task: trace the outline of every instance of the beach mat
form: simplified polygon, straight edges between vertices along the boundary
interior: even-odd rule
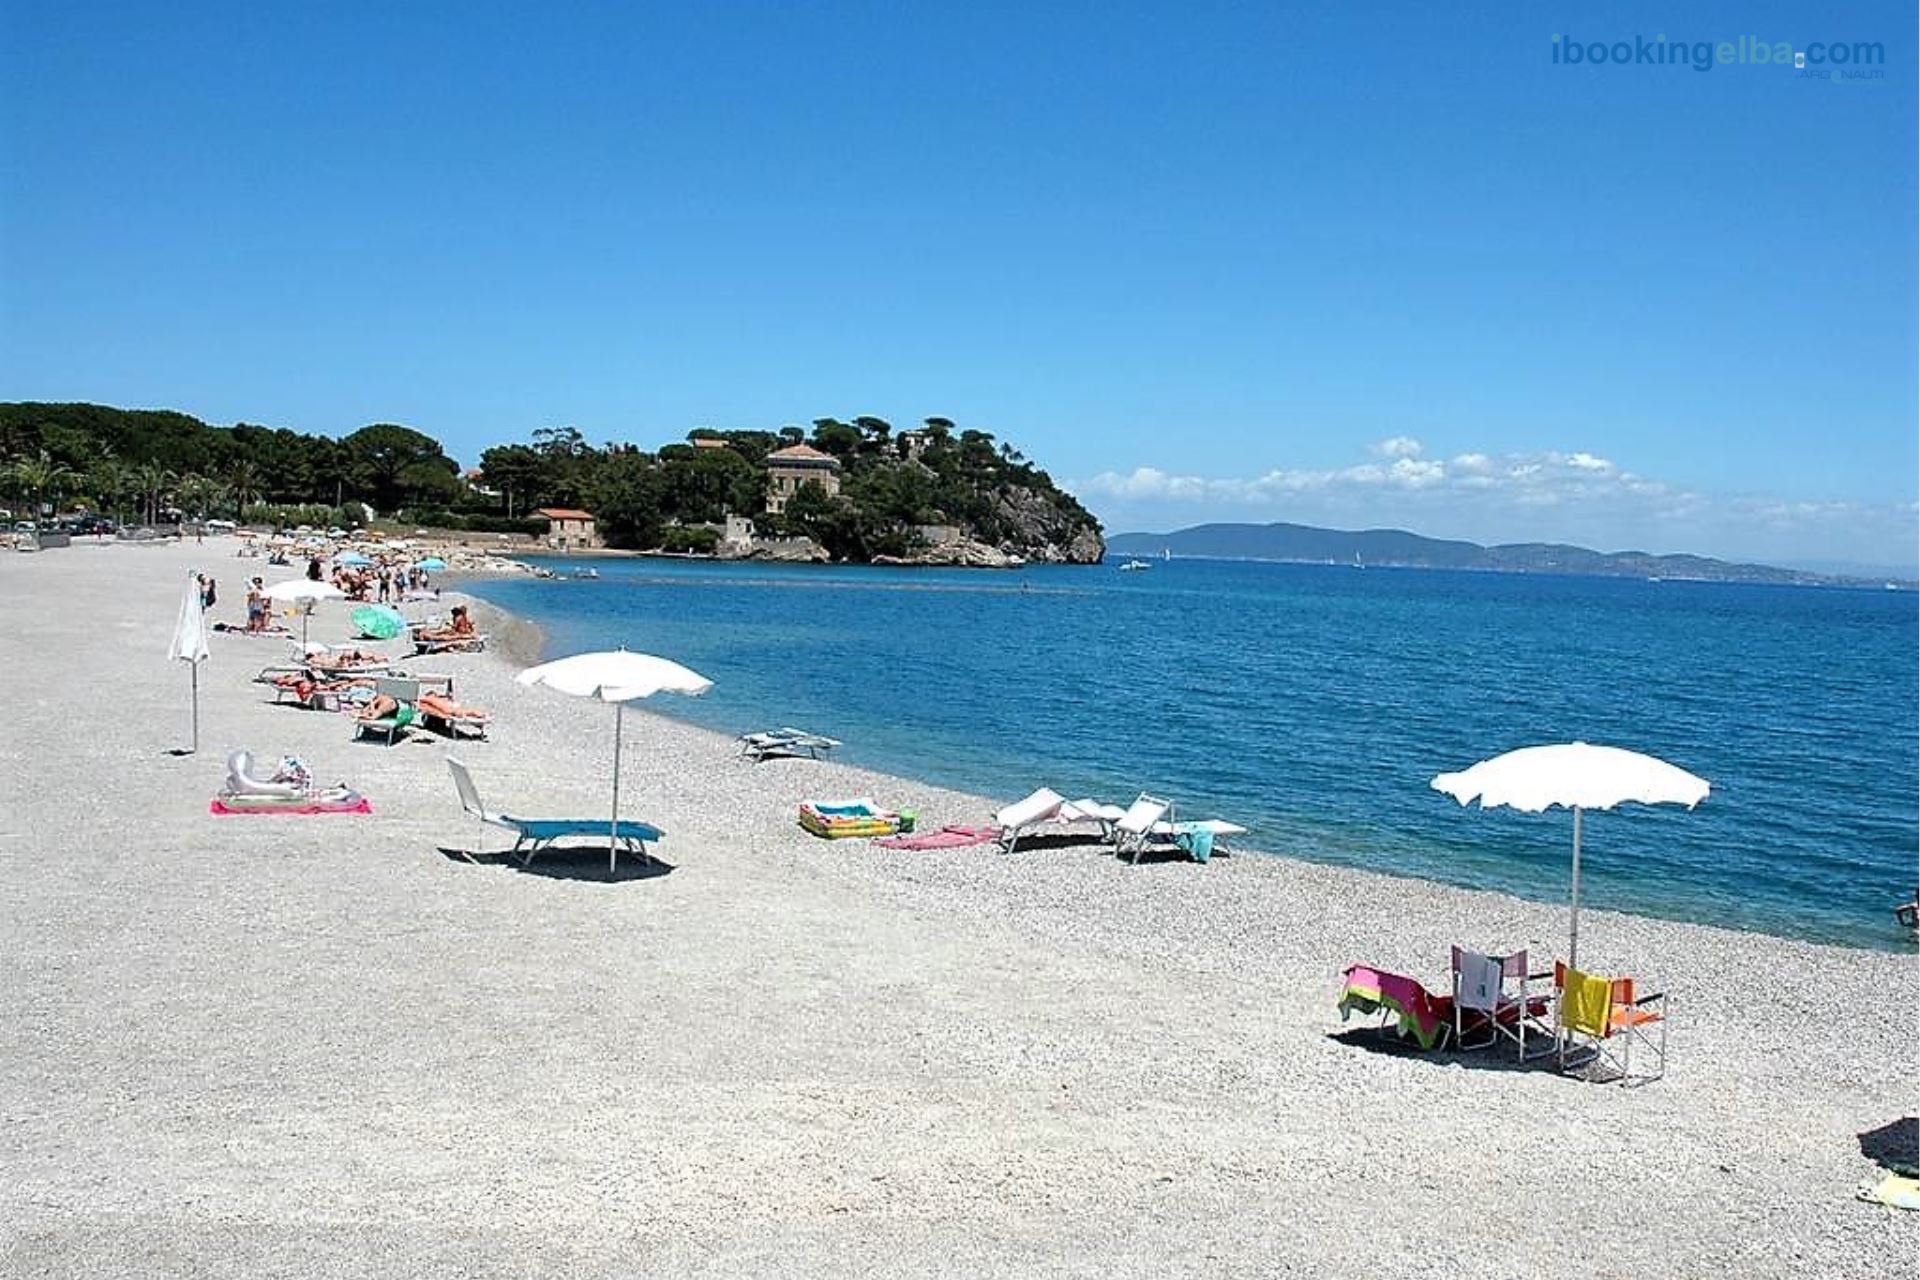
[[[300,815],[344,813],[349,814],[369,814],[373,812],[370,802],[364,797],[356,797],[351,802],[341,803],[318,802],[286,807],[230,807],[217,797],[210,802],[209,810],[211,814],[225,816],[264,814],[293,814]]]
[[[877,846],[891,849],[912,850],[927,850],[966,847],[992,842],[999,837],[1000,829],[994,826],[976,827],[961,825],[950,825],[938,831],[911,835],[899,835],[884,837],[873,841]]]

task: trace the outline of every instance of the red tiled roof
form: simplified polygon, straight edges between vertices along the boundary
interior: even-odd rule
[[[541,508],[536,511],[537,515],[553,520],[590,520],[594,518],[589,512],[573,509]]]
[[[776,464],[783,463],[794,464],[803,464],[821,462],[839,465],[838,460],[831,455],[804,444],[797,444],[773,452],[765,456],[768,463]]]

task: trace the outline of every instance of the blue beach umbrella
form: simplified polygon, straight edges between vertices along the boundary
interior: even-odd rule
[[[437,557],[428,557],[417,562],[415,567],[422,570],[431,571],[444,570],[447,566],[445,561]]]
[[[348,551],[335,556],[334,560],[335,564],[357,567],[367,566],[373,563],[369,557],[357,552]]]

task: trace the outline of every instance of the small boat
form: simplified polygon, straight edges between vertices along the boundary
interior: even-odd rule
[[[1151,566],[1149,562],[1137,559],[1130,559],[1119,566],[1122,571],[1137,571],[1149,569]]]
[[[578,580],[587,580],[598,579],[600,575],[596,568],[587,567],[574,569],[571,574],[572,578]]]

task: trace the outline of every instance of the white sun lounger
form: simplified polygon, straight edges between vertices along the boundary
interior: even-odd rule
[[[1105,805],[1089,799],[1068,802],[1051,788],[1041,788],[1025,798],[996,812],[992,821],[1001,829],[998,846],[1003,854],[1012,852],[1019,838],[1037,828],[1054,823],[1065,824],[1088,821],[1100,822],[1104,831],[1109,823],[1118,819],[1122,812],[1117,806]]]
[[[757,762],[780,757],[805,757],[818,760],[826,753],[842,744],[837,740],[791,727],[784,727],[777,730],[744,734],[737,739],[741,754]]]

